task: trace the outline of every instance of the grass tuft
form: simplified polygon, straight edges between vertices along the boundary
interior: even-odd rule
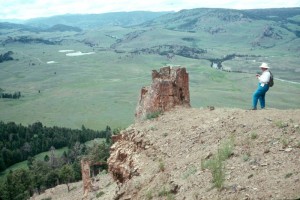
[[[105,193],[102,191],[101,191],[97,193],[96,196],[98,198],[104,195]]]
[[[183,179],[187,179],[189,176],[194,175],[197,171],[196,167],[193,165],[192,165],[189,167],[188,168],[183,174]]]
[[[149,200],[153,199],[153,195],[151,190],[148,190],[146,194],[146,199]]]
[[[275,124],[278,128],[283,128],[288,127],[288,123],[286,122],[280,121],[276,121]]]
[[[159,191],[158,196],[161,197],[166,197],[167,200],[171,200],[175,199],[174,194],[169,190],[167,190],[165,186]]]
[[[287,173],[285,176],[285,178],[288,178],[292,176],[294,174],[292,173]]]
[[[232,155],[233,151],[234,144],[233,139],[231,139],[222,144],[221,145],[219,149],[217,154],[210,159],[206,161],[202,161],[201,164],[201,169],[207,169],[211,170],[213,179],[212,181],[214,186],[215,187],[222,190],[225,179],[225,170],[224,161],[230,157]]]
[[[159,111],[154,111],[156,112],[148,113],[146,117],[147,120],[156,118],[163,112]]]
[[[283,137],[280,139],[282,146],[282,148],[287,148],[289,144],[289,140],[287,138]]]
[[[245,153],[247,154],[243,154],[243,161],[245,162],[249,160],[250,158],[250,157],[249,153]]]
[[[252,132],[250,136],[250,137],[252,140],[257,139],[258,135],[257,133],[253,132]]]
[[[163,172],[165,169],[165,165],[163,161],[162,160],[161,158],[159,161],[159,171]]]

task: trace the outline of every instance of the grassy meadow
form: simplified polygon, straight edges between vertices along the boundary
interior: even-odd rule
[[[23,97],[17,100],[0,99],[0,120],[7,122],[12,121],[26,125],[38,121],[47,126],[58,126],[74,128],[86,127],[99,130],[104,129],[107,124],[113,128],[120,127],[124,128],[134,122],[134,114],[141,87],[151,84],[151,73],[153,69],[158,69],[166,65],[179,65],[187,68],[190,78],[191,107],[204,107],[208,106],[225,107],[236,107],[246,109],[251,108],[251,97],[258,84],[254,74],[259,71],[258,67],[262,61],[270,62],[275,77],[294,81],[300,81],[298,64],[300,60],[299,56],[288,51],[289,48],[294,48],[282,42],[276,48],[268,49],[252,49],[249,45],[250,38],[243,42],[238,42],[244,38],[240,35],[226,41],[227,34],[219,36],[214,36],[205,32],[190,33],[163,29],[143,29],[142,33],[133,39],[125,38],[127,34],[140,30],[136,28],[107,27],[102,29],[88,30],[81,33],[66,32],[62,33],[31,33],[33,37],[47,38],[51,40],[63,40],[62,44],[58,45],[11,43],[0,48],[0,54],[12,50],[14,60],[0,63],[0,88],[8,92],[20,91]],[[249,73],[230,73],[210,68],[210,62],[205,59],[192,59],[176,55],[171,59],[155,54],[131,54],[130,51],[140,48],[149,48],[155,45],[174,44],[206,49],[208,53],[203,57],[221,57],[226,54],[237,53],[259,56],[250,60],[246,58],[237,58],[223,63],[223,67],[228,67],[233,70],[242,70]],[[267,107],[282,109],[289,109],[300,108],[300,85],[276,80],[274,86],[267,94]],[[71,50],[85,52],[95,52],[94,54],[79,56],[66,56],[66,52],[58,52],[62,50]],[[124,53],[118,53],[113,49],[109,48],[111,44],[116,44],[116,49]],[[91,40],[96,45],[92,47],[84,43]],[[121,43],[117,43],[115,38],[123,38]],[[190,41],[181,40],[185,37],[194,39]],[[18,32],[11,33],[17,36]],[[2,40],[6,37],[2,35]]]

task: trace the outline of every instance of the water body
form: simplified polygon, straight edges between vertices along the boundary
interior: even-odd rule
[[[95,54],[95,52],[88,52],[84,53],[80,51],[76,51],[78,52],[68,53],[67,52],[66,56],[81,56],[86,55]]]
[[[47,64],[53,64],[58,62],[52,61],[47,61]]]
[[[64,53],[73,52],[75,50],[59,50],[59,52]]]

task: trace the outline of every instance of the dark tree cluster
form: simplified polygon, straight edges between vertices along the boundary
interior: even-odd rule
[[[9,51],[3,54],[0,54],[0,63],[5,62],[3,61],[8,61],[13,60],[12,54],[14,53],[11,51]]]
[[[21,97],[21,93],[19,90],[18,92],[10,93],[1,93],[0,91],[0,98],[6,98],[15,99],[19,99]]]
[[[76,142],[83,143],[87,141],[93,140],[95,138],[104,138],[109,137],[108,132],[107,134],[108,129],[101,131],[97,131],[85,128],[83,125],[81,129],[73,129],[54,126],[55,127],[46,127],[40,122],[33,123],[33,124],[26,127],[20,124],[16,124],[13,122],[5,123],[0,121],[0,171],[4,170],[8,167],[14,164],[28,159],[28,157],[32,157],[37,154],[47,151],[52,147],[56,148],[56,149],[68,146],[68,147],[72,147]]]
[[[61,41],[55,41],[39,38],[33,38],[29,36],[23,36],[12,38],[14,37],[9,36],[3,43],[4,44],[16,43],[17,42],[26,44],[35,43],[40,43],[48,45],[56,45],[61,43]]]
[[[218,69],[222,69],[222,62],[229,60],[231,60],[237,57],[253,58],[259,57],[261,56],[253,55],[245,55],[237,54],[233,53],[235,54],[229,54],[225,56],[222,58],[207,58],[207,61],[208,59],[211,63],[211,66],[212,68],[214,63],[217,64]]]
[[[192,48],[187,46],[175,45],[161,45],[157,46],[154,46],[150,48],[136,49],[130,53],[135,54],[158,54],[163,56],[166,55],[177,55],[189,58],[198,59],[202,57],[203,55],[203,54],[207,53],[207,50],[198,48]]]

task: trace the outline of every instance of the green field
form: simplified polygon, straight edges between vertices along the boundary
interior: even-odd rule
[[[13,31],[0,35],[0,40],[4,41],[8,34],[13,37],[24,35],[52,40],[62,40],[61,45],[51,45],[32,43],[27,44],[15,42],[4,45],[0,49],[0,54],[13,50],[14,60],[0,63],[0,88],[7,92],[20,91],[23,97],[17,100],[0,99],[0,120],[7,122],[12,121],[26,125],[38,121],[47,126],[58,126],[74,128],[79,128],[83,125],[88,128],[102,130],[108,125],[113,128],[120,127],[126,127],[134,122],[134,115],[141,87],[151,84],[151,71],[167,65],[186,67],[190,78],[191,107],[204,107],[208,106],[225,107],[236,107],[246,109],[251,108],[251,96],[256,88],[257,82],[255,75],[261,62],[268,62],[276,78],[300,83],[299,52],[300,39],[281,27],[276,27],[275,31],[285,36],[282,40],[265,38],[260,41],[262,45],[273,47],[254,47],[250,44],[269,21],[259,20],[255,23],[251,22],[228,23],[222,26],[227,31],[216,34],[210,34],[205,27],[199,26],[196,31],[190,32],[167,29],[160,24],[154,27],[135,27],[131,28],[109,27],[87,30],[80,33],[68,32],[37,33]],[[282,109],[291,109],[300,108],[300,84],[281,81],[275,79],[275,84],[266,95],[267,107]],[[207,50],[207,53],[196,59],[175,55],[171,58],[153,53],[129,53],[137,49],[156,48],[160,45],[178,45]],[[240,70],[248,73],[230,73],[211,68],[208,58],[220,58],[229,54],[252,55],[252,56],[239,57],[223,62],[223,67],[232,70]],[[59,50],[71,50],[85,52],[95,52],[94,54],[79,56],[67,56]],[[223,25],[216,18],[212,18],[210,26],[219,26]],[[87,45],[85,41],[92,41],[93,47]],[[178,24],[167,24],[176,28]],[[46,63],[53,60],[52,64]],[[121,41],[116,40],[121,37]]]

